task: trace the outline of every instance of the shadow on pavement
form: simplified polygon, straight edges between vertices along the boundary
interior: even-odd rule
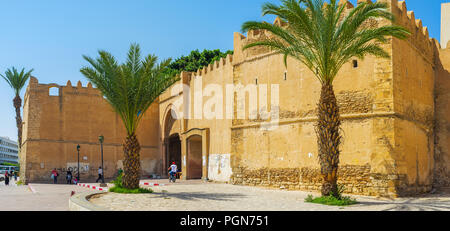
[[[248,197],[242,194],[216,193],[193,192],[181,192],[173,193],[159,192],[155,192],[151,194],[158,196],[156,197],[165,198],[169,198],[171,197],[183,200],[197,200],[202,199],[218,201],[229,201],[238,198],[243,198]]]

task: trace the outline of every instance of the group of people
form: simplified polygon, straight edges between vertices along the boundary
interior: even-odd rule
[[[177,166],[175,162],[172,162],[172,164],[169,168],[169,178],[171,182],[175,182],[176,181],[177,173],[179,172]],[[66,180],[67,184],[76,184],[79,182],[78,181],[77,177],[73,177],[72,171],[70,167],[67,171],[66,176]],[[51,178],[53,179],[53,183],[57,185],[57,179],[59,175],[59,174],[56,168],[54,168],[51,173]],[[96,181],[97,182],[101,180],[103,180],[103,170],[100,165],[98,172],[98,177]],[[123,171],[121,168],[119,171],[119,175],[121,175]],[[9,178],[7,182],[9,183]],[[17,177],[15,174],[15,178]]]
[[[77,177],[73,177],[72,170],[73,169],[69,168],[66,173],[66,183],[69,184],[77,184],[78,182],[78,181]],[[56,184],[57,184],[57,179],[59,175],[58,171],[54,168],[51,173],[51,178],[53,179],[53,183]]]
[[[77,184],[79,179],[77,177],[73,177],[72,170],[73,169],[69,168],[66,173],[66,183],[69,184]],[[56,184],[57,184],[57,179],[59,175],[59,174],[56,168],[54,168],[51,173],[51,178],[53,179],[53,183]],[[98,179],[95,181],[97,182],[103,179],[103,170],[100,165],[98,172]]]
[[[10,179],[12,176],[14,179],[14,181],[17,181],[17,175],[18,175],[17,171],[13,170],[8,171],[10,172],[6,171],[4,177],[5,175],[5,185],[9,185]]]

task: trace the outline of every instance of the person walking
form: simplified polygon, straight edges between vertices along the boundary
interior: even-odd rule
[[[66,174],[66,178],[67,184],[72,184],[72,176],[73,178],[72,173],[71,169],[68,169]]]
[[[101,165],[98,170],[98,180],[97,178],[96,183],[100,180],[104,179],[103,178],[103,168],[102,170]]]
[[[18,181],[17,180],[18,173],[15,169],[13,173],[14,179],[14,181]]]
[[[56,184],[57,184],[57,178],[59,175],[56,169],[57,168],[54,168],[51,173],[51,178],[53,179],[53,183]]]
[[[8,171],[5,171],[5,185],[8,186],[9,184],[9,176]]]

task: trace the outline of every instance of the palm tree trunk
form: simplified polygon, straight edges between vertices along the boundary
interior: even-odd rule
[[[18,129],[18,144],[20,150],[22,143],[22,126],[21,109],[20,111],[22,101],[19,95],[15,95],[17,96],[13,99],[13,104],[15,108],[16,112],[16,125]]]
[[[141,170],[140,161],[140,145],[135,134],[132,134],[127,136],[125,144],[123,144],[124,156],[124,160],[123,164],[124,168],[123,184],[124,188],[133,189],[139,188],[139,183]]]
[[[332,84],[323,84],[322,86],[320,100],[318,107],[318,121],[316,129],[319,152],[319,160],[321,167],[321,173],[324,179],[321,192],[323,196],[327,196],[331,195],[338,196],[337,175],[339,160],[339,156],[340,152],[339,147],[341,141],[341,137],[339,133],[341,123],[340,118],[339,110]]]

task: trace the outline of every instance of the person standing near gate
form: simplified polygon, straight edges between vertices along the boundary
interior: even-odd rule
[[[59,175],[56,169],[57,168],[54,168],[51,173],[51,176],[53,180],[54,184],[57,184],[57,178]]]

